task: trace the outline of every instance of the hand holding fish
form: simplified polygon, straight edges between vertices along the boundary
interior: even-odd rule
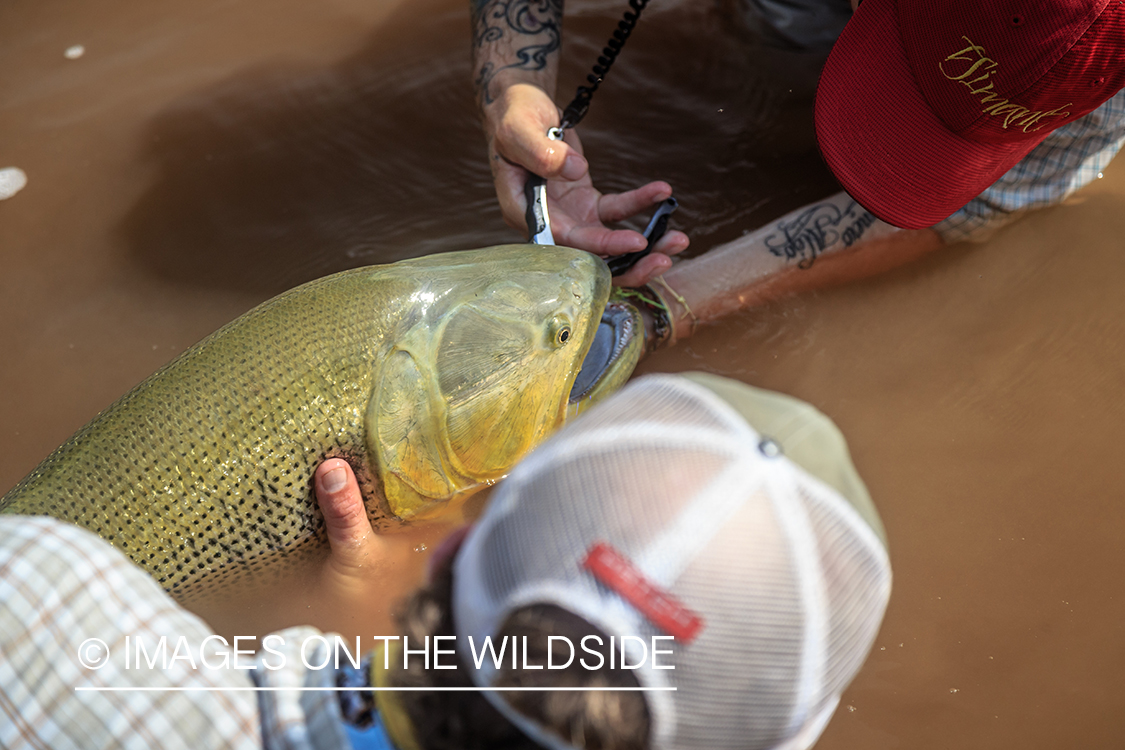
[[[327,459],[315,471],[315,491],[318,504],[324,516],[330,550],[324,569],[324,578],[330,584],[360,580],[369,573],[385,551],[385,541],[375,533],[369,519],[358,482],[349,464],[341,459]]]
[[[324,517],[329,550],[315,574],[315,614],[319,617],[366,619],[371,622],[377,617],[378,607],[372,612],[372,603],[379,603],[406,593],[403,579],[409,577],[395,574],[396,539],[375,533],[367,513],[359,483],[350,465],[342,459],[327,459],[316,468],[314,485],[317,504]],[[324,622],[331,627],[343,627],[332,620]]]
[[[553,234],[558,244],[584,250],[605,257],[643,250],[647,243],[642,233],[626,229],[612,230],[605,224],[621,221],[648,210],[672,195],[671,185],[657,180],[631,191],[603,194],[594,187],[578,135],[573,129],[566,131],[563,141],[550,140],[546,135],[547,130],[558,125],[558,110],[542,88],[527,84],[517,84],[506,88],[496,101],[484,108],[485,127],[495,188],[506,223],[519,230],[526,231],[524,187],[530,172],[547,178],[548,204]],[[638,286],[671,268],[671,257],[688,247],[688,237],[680,231],[669,231],[656,245],[653,253],[643,259],[627,273],[615,279],[617,285]]]

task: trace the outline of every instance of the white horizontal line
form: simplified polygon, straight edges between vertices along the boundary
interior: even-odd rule
[[[676,691],[677,687],[549,687],[543,686],[521,687],[366,687],[362,688],[342,687],[295,687],[261,686],[233,687],[179,686],[156,687],[152,686],[112,687],[76,686],[75,691],[117,692],[136,691],[162,692],[167,691],[188,691],[229,692],[318,691],[334,692],[345,691],[402,692],[547,692],[552,691],[575,692],[579,691],[596,692],[657,692]]]

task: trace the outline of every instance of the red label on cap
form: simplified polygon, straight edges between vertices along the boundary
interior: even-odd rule
[[[671,595],[646,578],[632,563],[608,544],[600,542],[591,547],[583,564],[599,581],[620,595],[663,631],[686,643],[690,643],[697,636],[703,625],[703,619]]]

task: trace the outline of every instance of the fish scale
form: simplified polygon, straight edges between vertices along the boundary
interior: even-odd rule
[[[355,470],[377,530],[440,507],[449,496],[425,496],[425,484],[391,454],[377,455],[370,446],[417,439],[426,443],[408,455],[439,455],[438,466],[457,496],[498,477],[451,475],[448,467],[465,463],[450,453],[446,421],[471,419],[492,426],[505,400],[490,389],[505,388],[532,407],[519,410],[526,423],[508,424],[494,442],[520,450],[490,458],[507,468],[565,417],[567,397],[609,294],[608,272],[600,261],[578,251],[504,246],[442,255],[344,272],[310,283],[267,301],[190,349],[125,395],[67,441],[0,501],[0,512],[50,515],[84,526],[116,545],[175,594],[196,594],[264,566],[285,568],[277,553],[323,551],[324,526],[311,489],[315,467],[327,457],[344,456]],[[489,340],[479,340],[480,370],[471,351],[456,358],[465,369],[458,376],[482,397],[461,408],[440,392],[441,373],[433,372],[447,321],[483,318],[505,336],[504,345],[527,355],[518,360],[518,383],[512,383],[511,360],[501,384],[487,371]],[[396,421],[379,424],[378,406],[403,393],[403,404],[428,404],[426,412],[405,412],[410,433],[397,433]],[[573,325],[574,344],[552,350],[545,330],[561,317]],[[407,340],[418,377],[405,379],[384,364],[392,354],[402,355]],[[538,302],[523,310],[488,301],[515,286]],[[388,500],[388,481],[399,499]],[[473,329],[459,326],[460,335],[472,335]]]
[[[355,293],[348,277],[333,281],[344,293],[331,296],[332,315],[301,315],[301,308],[320,309],[323,296],[314,288],[275,299],[204,341],[131,392],[67,442],[4,499],[5,512],[43,512],[81,525],[111,540],[173,590],[223,564],[242,562],[263,550],[281,549],[301,537],[318,534],[322,522],[309,498],[313,469],[327,455],[357,455],[363,452],[363,410],[349,399],[308,398],[309,394],[331,393],[325,386],[342,382],[370,391],[371,361],[381,341],[379,321],[367,314],[368,325],[332,325],[337,320],[355,320],[359,303],[372,301],[372,293]],[[323,345],[292,359],[308,366],[294,369],[283,354],[302,349],[296,338],[317,340]],[[286,409],[296,400],[304,408]]]

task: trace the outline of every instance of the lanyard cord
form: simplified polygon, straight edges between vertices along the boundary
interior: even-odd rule
[[[624,12],[623,16],[586,79],[590,85],[580,85],[573,100],[564,109],[559,127],[549,129],[547,135],[553,140],[562,140],[564,130],[575,127],[583,118],[589,109],[590,101],[612,66],[634,28],[649,0],[628,0],[630,9]],[[531,242],[539,244],[555,244],[547,211],[546,182],[543,178],[532,174],[525,185],[525,197],[527,201],[526,217]],[[644,233],[648,243],[645,249],[613,258],[608,261],[611,272],[615,275],[621,275],[648,253],[665,232],[670,215],[679,206],[674,198],[668,198],[653,217]]]
[[[590,85],[580,85],[574,98],[564,110],[559,128],[563,130],[576,126],[586,114],[592,97],[607,74],[631,33],[649,0],[629,0],[629,5],[632,11],[627,10],[602,51],[586,80]]]

